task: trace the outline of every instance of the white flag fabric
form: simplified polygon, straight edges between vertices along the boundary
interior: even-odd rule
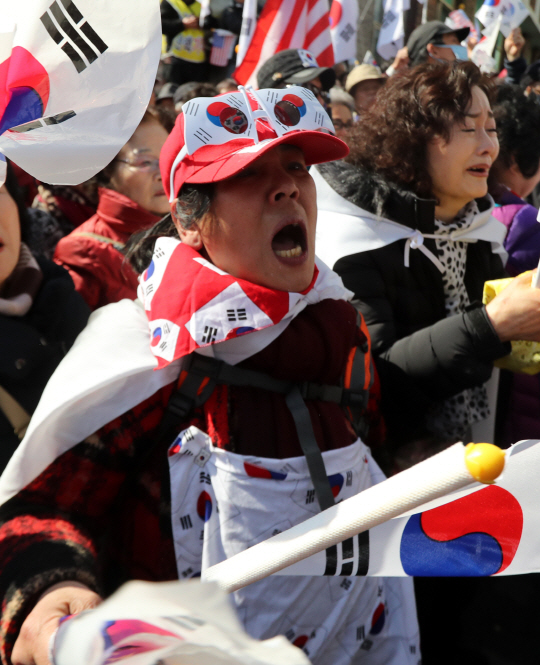
[[[243,8],[241,31],[238,44],[238,48],[236,66],[240,66],[249,47],[253,36],[254,35],[257,21],[257,0],[245,0]]]
[[[336,63],[342,62],[356,57],[356,42],[358,18],[358,4],[357,0],[333,0],[330,11],[330,30],[334,54],[334,59]]]
[[[329,8],[328,0],[268,0],[257,22],[256,27],[248,47],[234,73],[234,77],[240,84],[257,86],[257,73],[261,65],[277,52],[291,48],[305,49],[314,55],[319,67],[331,67],[334,63],[334,56],[330,32]]]
[[[521,441],[506,451],[506,464],[502,476],[492,485],[473,483],[464,489],[429,503],[403,516],[391,520],[354,538],[354,556],[359,557],[353,566],[367,576],[393,577],[408,576],[501,576],[540,572],[540,514],[537,507],[540,501],[540,486],[537,479],[540,462],[540,440]],[[302,575],[344,575],[342,549],[351,545],[346,541],[282,570],[279,574]]]
[[[484,2],[478,10],[475,15],[475,16],[483,25],[487,27],[497,19],[500,13],[501,9],[501,0],[484,0]]]
[[[502,20],[500,30],[505,37],[508,37],[510,33],[514,28],[519,27],[528,16],[529,12],[521,0],[502,0],[501,5],[501,10]]]
[[[496,71],[496,62],[492,55],[495,48],[503,18],[501,13],[499,12],[497,19],[486,27],[483,32],[484,37],[474,48],[472,53],[471,60],[480,68],[483,73],[492,73]]]
[[[149,101],[160,56],[161,28],[158,2],[142,0],[0,0],[0,151],[33,176],[48,183],[77,184],[91,177],[110,162],[133,133],[141,119]]]
[[[128,582],[97,608],[74,616],[62,623],[53,641],[51,651],[53,665],[92,665],[120,662],[124,665],[148,665],[182,663],[202,665],[272,665],[279,663],[290,665],[309,665],[309,658],[282,635],[261,642],[249,637],[238,620],[226,595],[215,585],[203,585],[197,581],[160,583]]]
[[[390,60],[394,58],[399,50],[404,46],[404,12],[408,10],[410,6],[409,0],[385,0],[383,20],[377,43],[377,52],[386,60]]]

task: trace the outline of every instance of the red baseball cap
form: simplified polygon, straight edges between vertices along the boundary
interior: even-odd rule
[[[191,154],[186,154],[176,166],[173,178],[174,200],[184,183],[207,183],[220,181],[231,177],[264,154],[278,145],[283,144],[295,145],[303,151],[307,165],[322,163],[341,159],[348,155],[349,150],[346,144],[335,136],[324,131],[314,130],[291,130],[280,136],[274,131],[269,123],[263,119],[256,119],[256,127],[259,143],[250,138],[232,138],[224,143],[205,145],[197,149]],[[160,153],[160,167],[163,183],[167,196],[171,199],[170,183],[171,171],[178,156],[185,144],[184,133],[184,113],[180,113],[173,128]]]

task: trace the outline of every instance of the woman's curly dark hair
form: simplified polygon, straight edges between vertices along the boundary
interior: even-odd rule
[[[427,167],[427,145],[437,135],[448,141],[454,123],[463,121],[472,99],[472,87],[477,86],[483,90],[491,103],[496,93],[496,86],[471,62],[422,64],[391,77],[369,112],[364,115],[350,133],[348,162],[365,170],[378,172],[386,179],[411,191],[422,198],[432,198],[432,184]]]
[[[534,97],[526,97],[520,86],[512,86],[506,84],[498,87],[496,100],[493,106],[493,110],[497,126],[500,149],[498,157],[494,165],[493,174],[495,181],[497,176],[498,167],[510,168],[515,161],[521,173],[526,178],[531,178],[536,174],[540,165],[540,106]]]

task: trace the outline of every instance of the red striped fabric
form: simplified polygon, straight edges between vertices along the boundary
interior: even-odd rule
[[[256,78],[257,72],[262,64],[277,52],[291,48],[302,48],[312,52],[320,66],[331,66],[335,63],[330,33],[329,12],[329,0],[267,0],[258,22],[250,45],[242,62],[234,72],[234,77],[240,84],[257,86]]]

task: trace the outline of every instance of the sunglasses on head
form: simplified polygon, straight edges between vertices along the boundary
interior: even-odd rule
[[[283,89],[264,89],[255,91],[250,87],[239,86],[239,91],[227,93],[216,98],[198,98],[191,100],[184,105],[182,111],[184,118],[184,145],[174,161],[170,172],[170,191],[173,198],[174,187],[173,183],[176,170],[183,159],[203,146],[224,144],[235,139],[251,139],[256,146],[260,141],[256,125],[257,120],[266,121],[278,138],[291,131],[321,131],[335,135],[335,131],[331,121],[323,106],[317,100],[315,94],[305,87],[295,86]]]

